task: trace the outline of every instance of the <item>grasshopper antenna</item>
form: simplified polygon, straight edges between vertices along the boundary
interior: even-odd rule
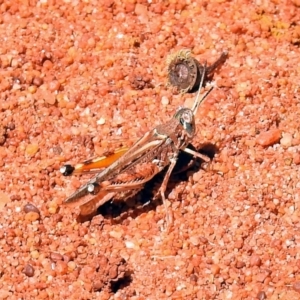
[[[202,102],[206,99],[210,92],[212,91],[213,87],[210,88],[200,100],[200,93],[201,89],[203,86],[204,81],[206,74],[206,62],[203,67],[203,70],[199,87],[194,104],[191,110],[193,111],[194,116],[196,115],[198,108]]]

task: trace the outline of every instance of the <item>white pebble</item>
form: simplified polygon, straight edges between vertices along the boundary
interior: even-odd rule
[[[168,97],[164,96],[163,96],[161,100],[162,105],[167,106],[169,104],[169,100]]]
[[[292,143],[292,135],[289,133],[285,133],[287,134],[284,134],[280,141],[280,143],[284,148],[288,148],[291,147]]]
[[[135,244],[133,242],[129,241],[125,241],[125,243],[126,247],[131,249],[135,247]]]
[[[97,121],[97,125],[101,125],[105,124],[106,120],[102,117],[98,120]]]

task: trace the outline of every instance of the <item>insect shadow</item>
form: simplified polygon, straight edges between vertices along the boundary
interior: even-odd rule
[[[165,171],[158,174],[151,180],[150,180],[140,192],[132,198],[125,201],[111,201],[106,203],[98,208],[97,214],[101,214],[104,218],[110,219],[113,223],[117,224],[123,222],[130,217],[135,218],[141,214],[153,210],[162,203],[159,193],[159,188],[163,180]],[[173,188],[181,182],[187,181],[190,176],[197,172],[202,168],[204,169],[205,162],[199,158],[194,158],[190,155],[182,151],[181,151],[176,165],[169,181],[166,193],[166,197],[171,192]],[[214,145],[210,143],[202,145],[200,149],[196,149],[193,145],[189,144],[188,147],[189,148],[207,156],[212,160],[219,149]]]
[[[133,272],[132,271],[128,271],[124,274],[126,275],[122,278],[121,278],[114,282],[112,280],[111,285],[111,290],[114,294],[115,293],[119,290],[121,290],[129,286],[130,286],[131,283],[133,279],[132,276]]]

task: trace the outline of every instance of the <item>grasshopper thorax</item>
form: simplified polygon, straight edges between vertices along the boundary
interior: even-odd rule
[[[194,115],[192,110],[187,108],[181,108],[175,113],[174,118],[177,119],[184,129],[189,137],[192,138],[195,134],[195,120]]]

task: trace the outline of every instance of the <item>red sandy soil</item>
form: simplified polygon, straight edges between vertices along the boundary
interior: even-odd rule
[[[0,299],[290,299],[300,299],[300,233],[300,152],[300,96],[300,1],[292,1],[176,1],[80,1],[65,0],[17,1],[1,0],[0,5],[0,179]],[[200,62],[213,63],[225,49],[230,53],[228,59],[215,73],[211,82],[215,87],[207,100],[202,104],[196,117],[197,133],[192,145],[198,150],[210,144],[210,154],[214,154],[210,168],[204,170],[196,166],[183,175],[173,176],[166,195],[174,216],[174,223],[169,233],[165,233],[165,209],[160,201],[153,201],[152,188],[147,191],[150,204],[143,206],[144,195],[138,195],[126,205],[115,204],[89,221],[77,221],[78,209],[63,206],[64,199],[89,177],[63,177],[58,170],[65,163],[75,163],[123,146],[129,146],[147,131],[169,119],[179,106],[191,106],[195,95],[182,95],[167,86],[167,55],[188,47]],[[152,185],[154,191],[159,185],[159,177]]]

